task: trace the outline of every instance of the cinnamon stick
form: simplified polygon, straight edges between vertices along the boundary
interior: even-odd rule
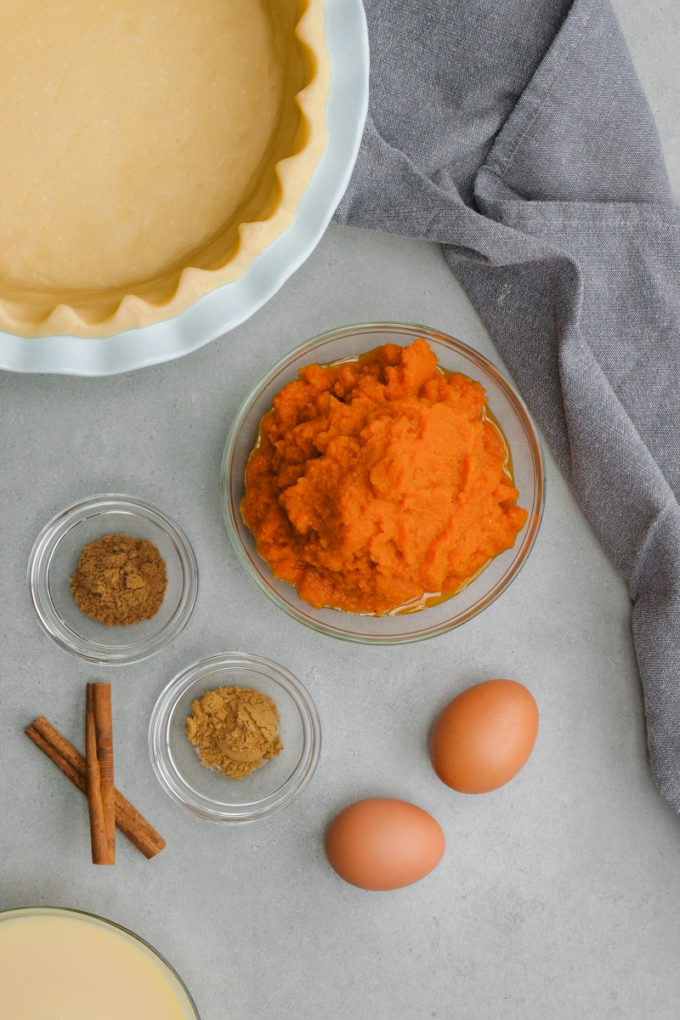
[[[87,788],[85,759],[80,753],[45,717],[41,716],[26,728],[25,732],[30,738],[70,780],[82,793],[86,794]],[[120,830],[148,860],[165,847],[165,841],[146,819],[118,790],[114,788],[116,824]]]
[[[113,736],[110,683],[88,683],[86,694],[86,772],[93,864],[115,865],[115,809],[113,777]]]

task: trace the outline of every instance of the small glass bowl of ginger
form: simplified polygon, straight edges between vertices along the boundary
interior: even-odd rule
[[[148,735],[150,756],[157,779],[171,798],[203,819],[234,824],[262,819],[290,804],[305,788],[313,776],[320,755],[321,729],[318,714],[312,698],[301,682],[281,665],[255,655],[237,652],[205,658],[185,668],[169,682],[158,698],[151,715]],[[204,759],[194,729],[187,730],[187,719],[197,720],[209,692],[224,692],[224,699],[236,692],[246,692],[275,706],[278,728],[272,730],[271,755],[266,754],[258,761],[250,753],[235,754],[236,765],[246,760],[252,768],[226,768],[232,753],[231,745],[223,755]],[[229,742],[223,724],[218,724],[217,739],[212,745]],[[252,706],[248,705],[245,712],[251,714]]]

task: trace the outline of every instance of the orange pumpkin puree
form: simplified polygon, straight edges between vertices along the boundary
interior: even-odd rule
[[[327,365],[310,364],[275,396],[272,410],[262,418],[258,439],[246,467],[246,487],[241,509],[245,523],[254,534],[259,554],[268,562],[275,576],[295,585],[301,598],[317,608],[328,606],[351,612],[381,615],[397,611],[408,612],[460,590],[496,555],[512,546],[528,514],[515,504],[518,496],[509,468],[509,452],[502,434],[485,412],[486,396],[482,386],[464,375],[441,372],[435,355],[422,338],[404,348],[390,343],[354,360]]]

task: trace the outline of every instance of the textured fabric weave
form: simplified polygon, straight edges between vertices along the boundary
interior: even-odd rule
[[[680,812],[680,244],[680,214],[673,202],[653,119],[608,0],[366,0],[372,63],[370,113],[356,170],[337,214],[339,221],[441,242],[447,261],[478,310],[608,555],[627,581],[631,595],[633,636],[643,689],[651,769],[663,796]]]

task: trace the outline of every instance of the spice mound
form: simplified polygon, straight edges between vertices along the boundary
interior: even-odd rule
[[[255,537],[258,551],[276,576],[295,586],[301,598],[317,608],[326,607],[374,615],[414,611],[453,595],[473,579],[497,555],[512,546],[528,515],[518,506],[507,442],[488,408],[484,387],[463,374],[444,372],[426,341],[422,337],[405,347],[389,343],[355,359],[328,365],[310,364],[275,396],[272,409],[262,419],[257,441],[247,463],[241,513]]]
[[[186,735],[195,748],[202,764],[231,778],[240,779],[278,755],[283,748],[279,732],[279,717],[276,705],[270,697],[254,689],[235,686],[227,687],[223,686],[206,692],[192,704],[192,714],[186,719]]]
[[[70,581],[72,595],[82,612],[89,617],[108,626],[124,626],[138,623],[151,618],[157,613],[163,601],[167,585],[166,565],[155,545],[146,539],[137,539],[124,534],[105,535],[84,547]]]

